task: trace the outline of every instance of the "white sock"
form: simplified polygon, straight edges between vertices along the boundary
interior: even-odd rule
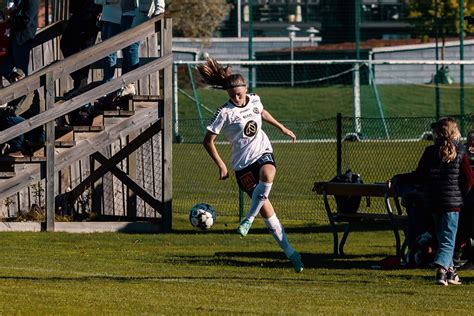
[[[252,199],[251,206],[246,216],[247,219],[252,223],[257,215],[259,214],[261,208],[265,202],[267,200],[271,190],[272,184],[273,183],[268,183],[260,181],[259,182],[259,183],[255,188],[252,194]]]
[[[269,218],[264,218],[265,225],[266,225],[269,231],[282,249],[287,257],[290,257],[295,251],[289,243],[285,232],[284,229],[276,215],[275,213],[274,215]]]

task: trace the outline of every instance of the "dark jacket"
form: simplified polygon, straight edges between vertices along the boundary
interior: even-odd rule
[[[95,5],[93,0],[74,0],[73,4],[70,9],[71,14],[61,38],[60,43],[60,47],[63,54],[66,57],[78,52],[95,44],[96,38],[99,30],[97,24],[98,17],[101,11],[101,6]]]
[[[38,18],[39,0],[14,0],[16,8],[15,12],[12,18],[12,30],[15,39],[18,45],[22,45],[29,40],[34,39],[37,29],[38,23]]]
[[[471,166],[471,167],[474,171],[474,153],[473,153],[469,151],[469,147],[468,144],[465,144],[466,151],[467,157]]]
[[[474,182],[474,174],[470,166],[464,147],[460,145],[457,146],[457,155],[453,162],[442,162],[439,156],[439,144],[434,144],[426,148],[419,162],[416,170],[411,173],[397,176],[397,180],[401,183],[417,183],[422,185],[423,189],[424,203],[424,207],[428,210],[436,212],[443,211],[460,211],[463,204],[463,198],[469,191]]]
[[[462,147],[458,146],[458,153],[455,159],[450,162],[443,162],[439,156],[439,145],[433,145],[426,148],[423,157],[422,155],[424,186],[423,184],[424,202],[425,207],[434,211],[442,211],[460,208],[463,204],[463,196],[460,185],[461,162],[465,152]]]

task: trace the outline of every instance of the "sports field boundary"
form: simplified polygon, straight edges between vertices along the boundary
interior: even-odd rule
[[[150,222],[55,222],[55,232],[80,233],[102,233],[111,232],[134,233],[140,234],[143,233],[155,233],[162,232],[162,229],[160,225]],[[38,222],[0,222],[0,232],[39,232],[44,231],[44,223]]]

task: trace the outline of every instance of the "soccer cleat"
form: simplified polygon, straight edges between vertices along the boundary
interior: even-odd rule
[[[252,224],[249,219],[245,218],[240,224],[238,228],[237,227],[237,232],[243,237],[245,237],[248,233],[250,229]]]
[[[295,272],[298,273],[302,272],[304,267],[302,260],[301,262],[301,257],[299,253],[295,251],[289,258],[293,265]]]
[[[461,285],[462,283],[456,271],[457,270],[452,267],[450,267],[447,272],[447,282],[452,285]]]
[[[438,268],[436,272],[436,284],[441,285],[448,286],[448,276],[447,278],[448,272],[443,268]]]

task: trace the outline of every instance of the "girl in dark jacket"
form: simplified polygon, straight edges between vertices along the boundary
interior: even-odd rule
[[[462,284],[453,265],[453,257],[460,210],[463,205],[463,198],[469,191],[473,183],[473,175],[464,147],[459,143],[460,134],[456,121],[451,118],[443,118],[432,124],[434,144],[426,148],[413,175],[417,177],[422,182],[424,198],[424,207],[432,212],[437,244],[437,249],[434,261],[436,268],[436,283],[442,285],[455,284]]]

